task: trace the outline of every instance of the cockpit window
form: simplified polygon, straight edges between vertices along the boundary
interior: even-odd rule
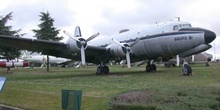
[[[192,27],[191,24],[178,24],[180,25],[175,25],[173,28],[174,31],[178,30],[182,28],[188,28]]]
[[[173,28],[173,30],[178,30],[178,28],[179,30],[178,25],[175,25]]]
[[[183,24],[183,27],[186,28],[192,27],[191,24]]]

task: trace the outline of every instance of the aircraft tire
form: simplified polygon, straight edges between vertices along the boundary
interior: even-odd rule
[[[146,72],[153,72],[157,71],[157,68],[155,64],[151,64],[153,65],[147,65],[146,68]]]
[[[150,66],[148,64],[146,67],[146,72],[150,72]]]
[[[183,75],[188,76],[192,74],[192,70],[189,64],[184,64],[183,67]]]
[[[152,71],[155,71],[153,72],[157,71],[157,68],[155,64],[150,65],[152,66]]]
[[[146,68],[146,72],[151,72],[152,70],[152,66],[151,65],[147,65]]]
[[[104,72],[104,70],[102,66],[98,66],[97,69],[96,74],[98,75],[102,75]]]
[[[110,74],[109,73],[109,67],[108,66],[104,66],[103,69],[103,73],[106,75]]]

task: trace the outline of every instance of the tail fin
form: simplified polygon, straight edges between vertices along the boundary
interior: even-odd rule
[[[28,57],[27,52],[27,50],[22,50],[21,53],[21,58],[27,58]]]
[[[41,55],[41,51],[40,53],[36,52],[26,51],[28,50],[22,50],[21,53],[21,58],[25,58],[35,55]]]
[[[78,26],[76,26],[75,31],[75,37],[82,37],[80,27]]]

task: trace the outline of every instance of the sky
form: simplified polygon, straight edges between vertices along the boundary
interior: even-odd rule
[[[216,33],[217,37],[211,44],[214,47],[210,49],[207,52],[214,55],[214,57],[220,58],[220,13],[219,0],[5,0],[1,1],[0,8],[0,16],[4,16],[9,13],[12,12],[13,19],[7,23],[8,25],[13,26],[13,29],[22,29],[21,33],[26,33],[25,37],[30,38],[35,34],[31,31],[34,29],[39,29],[38,26],[41,22],[39,21],[40,17],[39,18],[40,12],[49,12],[51,17],[55,20],[53,25],[58,29],[60,29],[60,36],[65,37],[64,42],[68,37],[62,33],[64,30],[70,33],[74,34],[75,26],[80,26],[83,38],[87,38],[95,33],[100,32],[100,36],[109,36],[119,32],[119,30],[132,28],[140,26],[147,25],[155,24],[155,22],[161,22],[173,20],[178,20],[174,17],[180,17],[180,21],[186,21],[191,23],[193,27],[199,27],[211,30]]]

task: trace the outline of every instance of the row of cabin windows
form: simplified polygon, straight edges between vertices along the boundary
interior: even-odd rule
[[[175,25],[173,28],[174,31],[176,31],[182,28],[188,28],[192,27],[191,24],[178,24],[180,25]]]

